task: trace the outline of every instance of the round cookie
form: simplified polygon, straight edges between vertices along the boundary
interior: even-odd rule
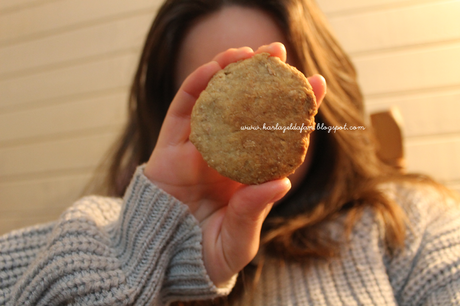
[[[191,133],[189,139],[196,147],[210,167],[214,168],[222,175],[244,184],[258,184],[288,176],[304,161],[309,142],[309,135],[314,129],[314,116],[317,112],[315,97],[311,87],[304,75],[295,68],[286,64],[276,57],[272,57],[267,53],[262,53],[245,60],[230,64],[224,69],[215,74],[196,102],[191,115]]]

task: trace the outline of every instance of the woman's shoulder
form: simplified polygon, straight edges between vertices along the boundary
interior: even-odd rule
[[[444,186],[433,182],[403,182],[397,182],[387,183],[381,186],[382,189],[386,196],[400,206],[406,214],[407,222],[413,226],[420,227],[427,227],[436,224],[437,222],[444,223],[446,218],[450,218],[460,215],[460,195]]]
[[[384,259],[388,275],[398,301],[403,304],[411,301],[417,304],[430,299],[436,298],[439,294],[446,295],[445,288],[451,289],[460,285],[460,260],[458,256],[460,249],[460,205],[457,195],[443,187],[435,184],[392,183],[386,185],[383,189],[387,195],[401,207],[406,215],[406,235],[404,247],[386,255]]]

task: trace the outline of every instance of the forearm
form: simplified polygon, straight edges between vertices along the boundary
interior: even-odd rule
[[[201,230],[197,221],[190,213],[187,207],[171,196],[165,193],[152,184],[142,173],[140,167],[125,196],[125,207],[115,227],[111,232],[123,269],[126,273],[128,283],[143,284],[143,288],[136,287],[134,295],[139,295],[142,300],[155,298],[158,303],[181,299],[206,299],[229,293],[231,288],[217,289],[210,280],[204,267],[202,251],[202,237]]]
[[[51,231],[44,233],[46,237],[35,232],[36,238],[46,241],[46,245],[36,249],[35,259],[20,271],[21,275],[11,284],[7,284],[3,277],[13,265],[5,266],[6,258],[12,258],[13,262],[23,255],[29,244],[25,241],[31,238],[30,234],[17,237],[14,243],[23,244],[23,251],[9,247],[9,252],[3,247],[12,245],[11,240],[2,244],[2,272],[1,296],[8,305],[59,305],[63,304],[84,305],[142,305],[152,303],[156,305],[167,304],[170,300],[211,298],[226,293],[230,290],[217,290],[207,276],[202,259],[201,238],[201,231],[194,217],[190,215],[187,207],[154,186],[142,174],[139,168],[121,204],[119,200],[99,197],[90,197],[82,199],[66,211]]]

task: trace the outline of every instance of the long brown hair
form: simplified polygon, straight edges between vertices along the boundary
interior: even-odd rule
[[[147,161],[154,147],[167,110],[175,94],[174,76],[176,57],[187,28],[200,17],[218,10],[227,5],[238,5],[258,8],[272,15],[285,35],[299,68],[306,76],[318,73],[324,76],[328,83],[328,91],[315,120],[327,126],[364,126],[363,98],[356,79],[356,72],[351,62],[331,32],[323,15],[313,0],[167,0],[159,11],[148,34],[132,86],[129,101],[129,118],[128,123],[110,158],[107,179],[107,194],[115,196],[122,196],[137,165]],[[350,131],[340,130],[335,132],[315,131],[314,155],[309,171],[300,188],[273,209],[263,226],[262,245],[268,256],[284,260],[304,261],[312,257],[331,257],[337,254],[338,243],[328,238],[321,230],[323,224],[346,213],[345,229],[349,230],[366,207],[371,207],[384,222],[389,246],[396,247],[402,244],[404,239],[404,225],[401,210],[379,192],[378,183],[384,180],[398,175],[392,168],[385,166],[376,156],[373,138],[370,129]],[[235,289],[232,295],[239,295]]]

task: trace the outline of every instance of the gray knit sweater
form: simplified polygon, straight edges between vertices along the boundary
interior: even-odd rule
[[[187,207],[151,184],[139,168],[123,200],[103,197],[88,197],[79,201],[65,212],[57,222],[13,232],[0,238],[0,305],[168,305],[171,301],[184,300],[210,299],[228,294],[232,289],[233,283],[227,288],[216,288],[208,277],[202,260],[201,233],[198,223],[189,212]],[[243,294],[241,305],[460,305],[460,211],[455,203],[441,205],[439,197],[432,192],[415,192],[395,187],[389,192],[406,210],[410,221],[405,250],[389,256],[385,249],[379,224],[370,211],[364,215],[353,231],[350,244],[342,249],[341,257],[328,261],[318,260],[307,269],[302,264],[267,265],[250,303]]]

